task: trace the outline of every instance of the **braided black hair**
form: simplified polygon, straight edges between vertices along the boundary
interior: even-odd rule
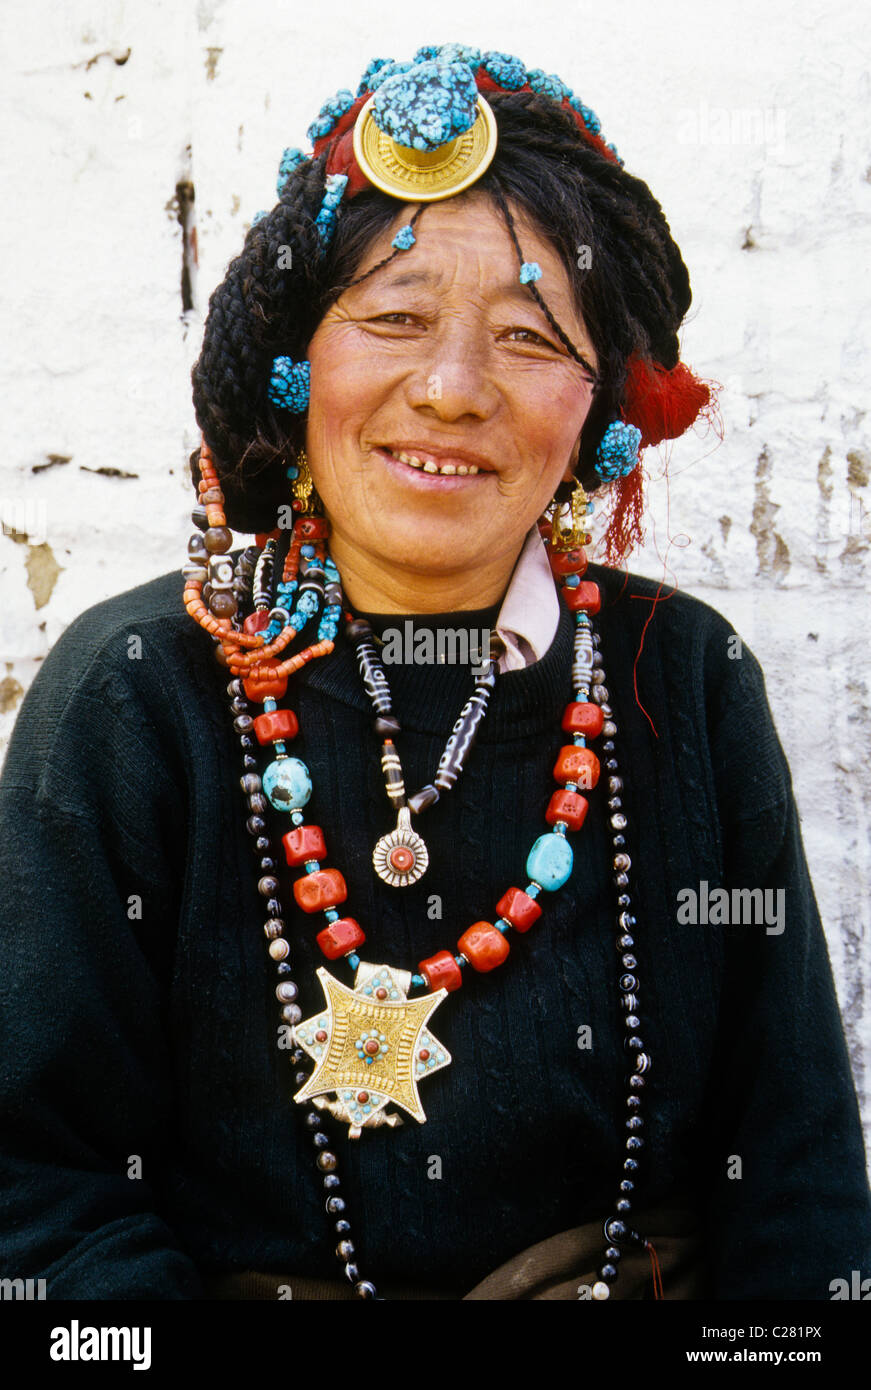
[[[225,496],[228,524],[243,533],[272,530],[278,507],[288,501],[287,465],[294,462],[305,441],[305,418],[275,408],[266,397],[272,361],[279,353],[300,361],[326,309],[348,288],[371,243],[396,219],[398,200],[371,188],[340,204],[332,240],[324,253],[314,221],[323,202],[325,153],[294,168],[275,207],[249,230],[243,249],[211,296],[201,353],[192,373],[195,416],[214,457]],[[488,192],[505,217],[519,255],[523,258],[508,204],[520,209],[560,254],[598,358],[594,400],[582,431],[577,475],[589,492],[602,484],[592,462],[604,429],[621,407],[627,361],[632,354],[670,369],[679,361],[678,330],[692,300],[688,273],[660,206],[646,185],[584,142],[570,113],[538,93],[490,93],[499,136],[494,162],[470,192]],[[552,315],[543,296],[533,283],[528,286],[568,350],[580,361],[584,360]],[[191,457],[192,477],[198,478],[198,450]],[[579,266],[589,252],[589,268]]]

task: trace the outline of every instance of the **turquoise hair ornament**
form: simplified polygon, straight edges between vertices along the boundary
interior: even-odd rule
[[[639,449],[641,441],[641,432],[637,427],[620,420],[614,420],[608,426],[597,448],[594,464],[595,470],[603,480],[607,481],[626,476],[634,470],[639,461]]]
[[[398,231],[391,244],[395,248],[399,250],[408,250],[416,241],[413,230],[410,224],[406,224]]]
[[[326,102],[322,107],[318,115],[306,131],[307,137],[312,143],[323,136],[331,132],[341,117],[353,104],[355,100],[355,95],[346,89],[342,89]]]
[[[521,284],[527,284],[538,280],[542,278],[542,273],[540,265],[536,262],[523,262],[519,274],[519,279]]]
[[[302,150],[297,147],[289,147],[284,150],[280,161],[276,187],[278,197],[280,197],[286,186],[294,169],[306,162],[307,157]]]
[[[321,241],[324,246],[329,243],[335,227],[336,217],[336,212],[348,182],[348,175],[337,173],[326,175],[325,184],[325,192],[321,207],[315,221]]]
[[[310,361],[295,362],[287,356],[279,356],[274,359],[267,394],[270,402],[281,409],[298,414],[304,413],[308,406],[310,391]]]
[[[508,90],[516,90],[522,87],[527,81],[527,71],[525,66],[519,58],[496,51],[489,51],[483,54],[482,62],[485,69],[491,78],[502,87]]]
[[[365,178],[378,189],[404,201],[431,202],[457,194],[481,177],[496,154],[497,130],[492,111],[478,91],[473,71],[466,61],[443,61],[442,52],[453,58],[460,49],[446,45],[437,58],[426,58],[411,65],[387,65],[376,72],[376,90],[357,116],[353,136],[354,157]],[[461,50],[475,57],[477,50]]]
[[[477,88],[471,68],[461,62],[424,61],[381,82],[376,91],[372,109],[372,116],[378,128],[401,146],[421,151],[435,151],[471,128],[477,116]]]

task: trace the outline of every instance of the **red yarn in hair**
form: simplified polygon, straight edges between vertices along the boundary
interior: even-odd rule
[[[711,388],[698,379],[686,365],[680,362],[671,371],[634,355],[627,362],[627,376],[624,392],[624,419],[641,430],[641,448],[679,437],[692,425],[700,413],[712,402]]]
[[[641,544],[643,538],[642,523],[644,506],[643,491],[643,475],[640,463],[627,475],[618,478],[611,484],[608,495],[610,510],[608,525],[602,537],[606,561],[609,566],[618,567],[628,551]]]

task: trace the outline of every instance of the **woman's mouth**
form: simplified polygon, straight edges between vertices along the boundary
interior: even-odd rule
[[[489,471],[476,464],[459,458],[437,457],[421,450],[419,454],[410,449],[393,449],[381,447],[375,451],[389,462],[402,465],[404,469],[413,470],[422,478],[448,478],[452,479],[474,477]]]

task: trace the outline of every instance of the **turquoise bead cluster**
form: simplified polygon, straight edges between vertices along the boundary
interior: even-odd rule
[[[391,244],[395,249],[402,250],[406,250],[415,244],[416,239],[412,228],[410,224],[406,224],[398,231]]]
[[[356,96],[346,89],[342,89],[326,101],[315,119],[308,128],[306,132],[308,139],[313,142],[325,135],[329,134],[341,117],[353,104]]]
[[[331,239],[335,226],[337,210],[348,181],[347,175],[337,173],[327,175],[325,181],[325,191],[321,207],[316,217],[315,222],[322,244],[326,245]]]
[[[594,463],[595,470],[603,480],[609,480],[628,475],[638,464],[641,439],[641,431],[635,426],[618,419],[609,424],[597,448]]]
[[[424,151],[433,151],[471,128],[477,116],[477,88],[472,70],[462,62],[425,61],[414,65],[408,71],[397,73],[380,83],[375,93],[371,114],[378,128],[402,146]]]
[[[310,391],[310,363],[307,359],[297,363],[287,356],[278,356],[274,359],[267,393],[268,398],[273,405],[294,413],[303,413],[308,407]]]
[[[277,196],[280,198],[294,170],[301,164],[307,162],[307,157],[303,151],[297,147],[288,147],[283,151],[279,166],[276,187]]]
[[[524,262],[521,267],[519,274],[520,283],[525,284],[537,281],[542,278],[542,273],[540,265],[536,262]]]

